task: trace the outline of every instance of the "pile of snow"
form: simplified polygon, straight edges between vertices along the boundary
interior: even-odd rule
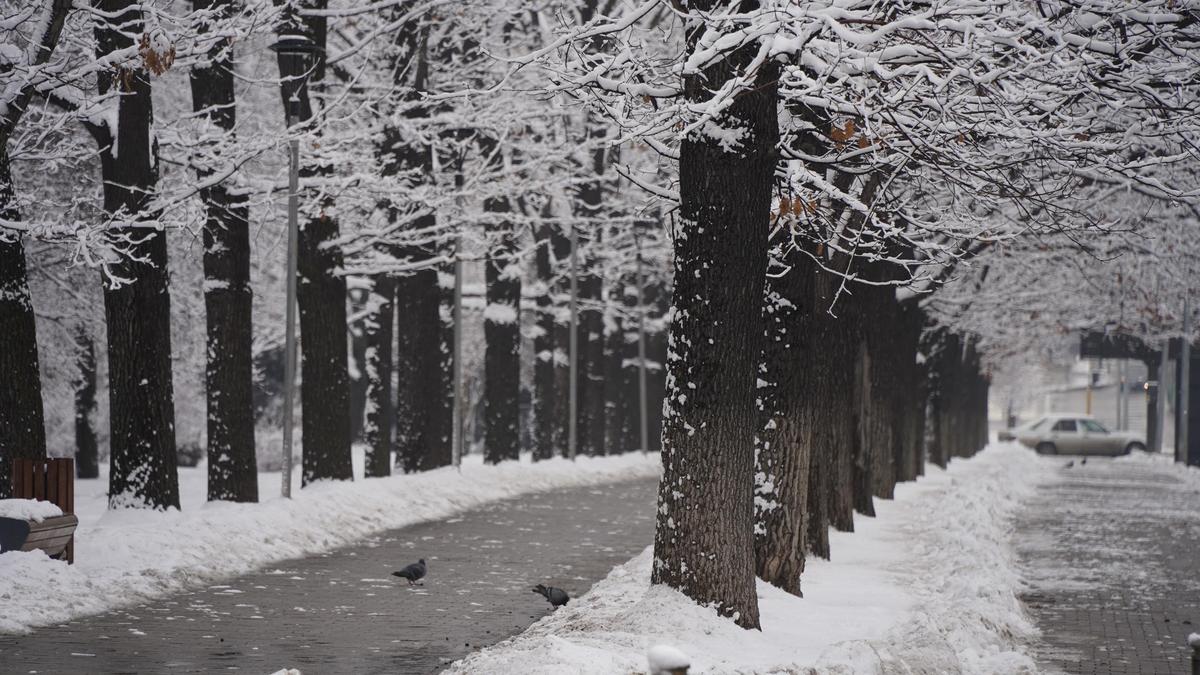
[[[1175,461],[1174,453],[1170,450],[1158,453],[1138,451],[1114,458],[1115,462],[1126,462],[1138,464],[1146,464],[1164,467],[1174,467],[1176,476],[1192,484],[1200,485],[1200,467],[1192,466]]]
[[[465,457],[461,472],[449,467],[425,473],[353,481],[322,483],[293,491],[294,500],[279,499],[280,473],[260,473],[260,504],[205,503],[205,468],[179,469],[183,511],[106,510],[105,480],[76,481],[76,515],[81,519],[76,534],[75,565],[49,559],[41,551],[3,553],[0,563],[0,633],[16,633],[215,582],[282,560],[313,554],[354,543],[376,532],[442,518],[494,501],[564,487],[593,485],[658,475],[659,456],[633,453],[602,458],[558,459],[532,463],[528,459],[486,467],[478,455]],[[361,476],[361,451],[355,457]]]
[[[62,516],[63,512],[58,506],[50,502],[25,499],[0,499],[0,517],[40,522],[46,518]]]
[[[1037,632],[1016,596],[1021,583],[1009,532],[1017,509],[1056,465],[1015,444],[994,445],[970,460],[956,460],[946,472],[932,466],[921,480],[897,487],[895,501],[876,500],[877,518],[855,517],[856,533],[832,533],[833,561],[811,560],[803,578],[804,598],[797,598],[760,581],[758,587],[762,631],[745,631],[672,589],[648,584],[652,559],[651,548],[615,570],[589,592],[512,639],[469,656],[451,666],[451,673],[584,673],[645,672],[647,648],[663,643],[690,656],[693,672],[709,674],[805,672],[828,673],[917,672],[1008,673],[1037,672],[1025,649]]]

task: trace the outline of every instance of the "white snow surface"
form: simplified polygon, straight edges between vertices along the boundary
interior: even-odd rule
[[[40,522],[46,518],[64,515],[61,510],[56,504],[45,501],[22,499],[0,499],[0,517]]]
[[[453,664],[448,673],[536,674],[645,672],[647,649],[665,643],[689,655],[694,672],[709,675],[727,673],[1037,673],[1027,649],[1037,631],[1016,596],[1021,584],[1010,534],[1017,507],[1053,471],[1054,463],[1014,444],[994,444],[973,458],[954,460],[947,471],[931,466],[919,481],[897,486],[895,501],[875,500],[877,518],[855,517],[855,533],[831,533],[832,561],[810,559],[802,579],[804,597],[799,599],[761,581],[758,586],[762,631],[746,631],[668,587],[649,585],[652,549],[616,568],[588,593],[531,626],[524,633]]]
[[[74,565],[50,559],[39,551],[0,554],[0,633],[17,633],[219,581],[282,560],[321,552],[354,543],[379,531],[442,518],[494,501],[562,487],[584,486],[657,475],[661,468],[658,455],[626,454],[600,458],[558,459],[532,463],[527,455],[520,461],[485,467],[479,454],[464,458],[461,473],[450,467],[424,473],[342,482],[319,483],[300,490],[296,474],[292,501],[279,498],[280,473],[259,473],[260,504],[206,503],[206,467],[179,468],[182,511],[106,510],[106,478],[76,482],[76,514],[79,518]],[[362,451],[355,448],[356,476],[362,476]]]

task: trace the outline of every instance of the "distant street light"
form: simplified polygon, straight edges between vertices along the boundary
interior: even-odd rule
[[[298,248],[298,202],[299,142],[293,130],[301,123],[302,104],[301,95],[307,85],[307,79],[312,69],[312,57],[322,49],[306,35],[282,34],[270,48],[278,54],[287,116],[287,124],[291,137],[289,141],[289,183],[288,206],[286,336],[285,341],[285,398],[283,420],[282,497],[291,497],[294,391],[296,364],[296,288]]]

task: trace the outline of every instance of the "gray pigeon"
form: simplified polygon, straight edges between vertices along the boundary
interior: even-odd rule
[[[549,587],[539,584],[532,589],[532,591],[541,595],[547,599],[553,607],[559,607],[565,605],[569,602],[569,595],[562,589],[555,587]]]
[[[407,579],[410,585],[414,584],[419,580],[425,577],[427,572],[427,567],[424,559],[420,559],[417,563],[411,564],[407,566],[402,570],[393,572],[391,575]]]

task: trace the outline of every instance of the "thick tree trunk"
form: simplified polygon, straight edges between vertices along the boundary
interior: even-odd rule
[[[853,496],[854,510],[863,515],[873,517],[875,514],[873,505],[874,483],[873,475],[874,465],[870,446],[872,441],[875,421],[871,418],[874,411],[872,404],[871,356],[865,339],[859,338],[854,373],[854,401],[853,410],[854,430],[852,435],[853,461]]]
[[[0,333],[0,499],[11,495],[11,461],[16,458],[40,458],[46,456],[46,447],[36,332],[36,323],[27,279],[24,249],[20,238],[14,233],[0,233],[0,326],[4,326]],[[0,145],[0,198],[4,204],[11,204],[11,184],[7,179],[7,149]],[[16,220],[16,213],[11,209],[0,210],[0,216],[7,220]]]
[[[554,302],[555,293],[554,270],[556,260],[552,248],[553,236],[551,232],[553,226],[544,225],[538,228],[538,238],[535,259],[539,282],[537,325],[534,341],[535,362],[534,367],[534,395],[533,399],[534,415],[534,443],[533,456],[535,460],[549,459],[554,456],[556,448],[563,448],[563,419],[560,415],[561,403],[561,390],[557,388],[558,352],[555,339],[558,332],[557,308]]]
[[[332,196],[321,194],[319,214],[300,223],[297,286],[301,343],[302,485],[321,480],[352,480],[347,329],[347,293],[345,279],[337,273],[343,266],[341,249],[332,244],[340,236],[338,223],[330,214],[334,211]],[[317,12],[299,18],[289,17],[281,24],[280,33],[293,32],[300,26],[322,51],[326,47],[327,18],[319,14],[327,8],[327,0],[302,0],[301,8]],[[319,51],[309,77],[309,87],[320,90],[326,73],[325,52]],[[301,122],[308,122],[314,115],[306,86],[299,91]],[[301,175],[310,178],[329,174],[332,169],[326,165],[303,165]],[[280,73],[295,79],[303,73],[290,71],[291,64],[286,56],[279,55]],[[288,108],[293,79],[283,81],[281,91],[285,112]]]
[[[765,335],[761,350],[758,391],[762,424],[757,436],[755,502],[755,558],[758,577],[794,595],[801,595],[800,575],[804,569],[809,512],[809,474],[813,442],[808,387],[811,381],[806,367],[811,357],[811,307],[813,274],[797,252],[791,256],[797,264],[785,273],[781,253],[775,253],[781,263],[772,270],[784,273],[781,277],[767,277],[763,305]]]
[[[492,240],[485,271],[487,304],[484,312],[485,352],[484,412],[485,418],[485,461],[489,463],[519,459],[520,443],[520,409],[519,405],[520,383],[520,268],[514,257],[515,245],[512,222],[506,218],[512,207],[504,197],[485,200],[484,209],[500,220],[488,224],[489,236]]]
[[[94,479],[99,477],[99,462],[97,436],[94,425],[97,406],[96,398],[97,388],[97,372],[94,343],[90,334],[85,329],[79,329],[77,339],[79,372],[75,390],[74,405],[75,457],[76,477],[83,479]]]
[[[778,129],[776,68],[763,64],[753,87],[740,94],[713,124],[740,131],[740,146],[727,150],[709,134],[694,132],[684,138],[680,153],[681,230],[675,240],[674,306],[663,434],[663,473],[659,493],[652,582],[670,585],[702,604],[709,604],[744,628],[759,627],[753,553],[754,445],[758,417],[755,402],[758,359],[763,330],[761,307],[765,274],[772,180],[777,157]],[[748,63],[753,49],[742,49],[700,72],[684,78],[688,99],[701,102]],[[692,25],[688,35],[689,48],[695,48],[702,28]],[[692,11],[713,10],[715,2],[699,2]]]
[[[638,311],[636,286],[631,283],[615,283],[609,300],[610,308],[605,322],[608,329],[604,355],[606,370],[604,378],[606,407],[605,442],[609,454],[617,454],[640,449],[640,419],[638,375],[639,369],[637,341]],[[620,299],[619,308],[614,305]]]
[[[151,132],[153,116],[149,73],[138,63],[133,67],[120,67],[113,77],[98,78],[100,95],[109,94],[112,87],[118,87],[117,112],[101,151],[105,215],[114,222],[109,231],[114,240],[123,241],[129,253],[107,270],[117,282],[106,284],[104,297],[107,331],[110,396],[110,447],[109,508],[145,506],[155,508],[179,507],[171,359],[170,300],[166,234],[152,225],[158,214],[147,212],[157,184],[156,150]],[[133,47],[133,37],[142,34],[141,5],[125,0],[95,0],[97,56],[103,59],[114,51]]]
[[[605,424],[604,347],[605,335],[602,305],[603,280],[597,269],[598,262],[591,256],[580,255],[580,259],[583,270],[578,286],[579,294],[579,315],[577,328],[578,362],[577,368],[578,400],[578,432],[579,453],[590,456],[601,456],[607,454],[605,444]]]
[[[367,446],[364,467],[365,477],[378,477],[387,476],[391,474],[392,425],[395,414],[392,398],[392,356],[394,315],[393,304],[396,292],[396,281],[388,275],[380,274],[373,279],[373,287],[368,299],[368,314],[364,322],[365,357],[364,374],[367,383],[366,406],[364,417],[364,440]]]
[[[200,190],[207,214],[203,232],[207,342],[206,388],[207,410],[208,500],[255,502],[259,498],[255,450],[252,369],[252,294],[250,283],[249,209],[245,196],[220,183]],[[232,140],[236,123],[231,39],[227,38],[213,42],[204,65],[193,68],[190,74],[193,109]],[[228,18],[235,7],[232,0],[192,0],[196,12],[211,12],[214,22]],[[215,167],[198,167],[200,182],[209,181]]]
[[[438,273],[433,270],[423,270],[397,280],[397,336],[396,367],[398,371],[397,412],[397,462],[406,473],[433,469],[451,464],[450,440],[447,432],[450,426],[445,401],[453,399],[443,367],[443,326],[440,305],[441,290],[438,283]],[[420,219],[420,228],[433,227],[433,216]]]

